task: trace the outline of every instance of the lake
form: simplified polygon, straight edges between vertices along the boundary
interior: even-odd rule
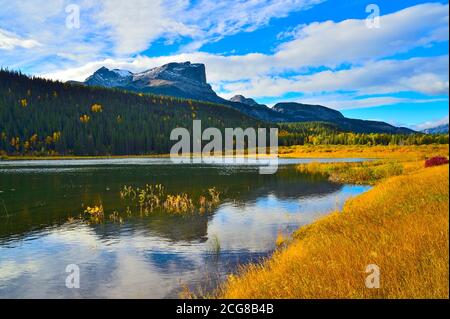
[[[278,234],[289,235],[300,226],[307,224],[337,208],[341,208],[345,200],[368,190],[367,186],[344,185],[333,183],[320,176],[299,174],[293,164],[315,161],[360,161],[360,159],[280,159],[278,173],[271,175],[259,175],[257,163],[239,165],[173,164],[170,159],[128,158],[124,159],[14,161],[0,161],[0,298],[177,298],[185,286],[194,291],[208,292],[240,265],[269,256],[276,247],[275,242]],[[119,192],[124,185],[142,187],[147,184],[163,184],[168,192],[174,194],[185,193],[190,195],[201,194],[213,187],[220,192],[220,203],[209,212],[180,215],[161,212],[128,214],[121,222],[107,219],[100,223],[92,223],[82,217],[85,207],[101,202],[106,214],[125,211],[129,204],[120,197]],[[80,289],[66,288],[66,266],[76,264],[80,270]]]

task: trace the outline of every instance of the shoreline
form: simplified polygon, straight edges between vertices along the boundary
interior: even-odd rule
[[[418,159],[422,159],[446,152],[447,156],[449,151],[449,144],[431,144],[427,145],[391,146],[378,145],[374,146],[358,145],[296,145],[288,147],[279,147],[278,158],[368,158],[396,158],[400,159],[406,156],[413,156]],[[84,160],[107,159],[160,158],[170,158],[170,154],[164,154],[130,155],[110,155],[88,156],[65,155],[45,156],[13,155],[6,155],[0,156],[0,161],[43,160]],[[272,158],[274,155],[267,154],[257,156],[260,158]],[[196,157],[193,153],[189,157]],[[246,155],[239,157],[249,157]]]
[[[274,254],[260,263],[247,264],[237,273],[228,277],[209,298],[240,299],[257,299],[364,298],[448,298],[448,259],[448,176],[449,168],[448,164],[427,168],[416,168],[411,171],[407,169],[403,174],[382,179],[369,191],[346,201],[343,210],[333,212],[306,226],[300,227],[282,248],[276,250]],[[366,279],[368,275],[367,265],[376,265],[381,271],[381,286],[377,289],[368,289]],[[430,282],[433,289],[429,290]]]

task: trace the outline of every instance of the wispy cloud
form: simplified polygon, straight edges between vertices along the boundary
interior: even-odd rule
[[[439,119],[435,121],[427,121],[414,126],[414,129],[419,130],[419,131],[427,129],[432,128],[449,123],[449,117],[448,115],[443,118]]]
[[[362,94],[380,94],[413,91],[428,94],[447,94],[449,89],[448,71],[449,69],[448,56],[425,58],[413,58],[405,60],[384,60],[368,63],[348,69],[336,71],[329,70],[319,72],[309,75],[298,75],[290,77],[257,77],[249,81],[238,81],[223,85],[224,91],[231,95],[240,92],[245,95],[256,97],[279,96],[289,92],[316,93],[325,93],[341,91],[352,91]]]
[[[25,39],[18,36],[11,32],[9,32],[5,30],[0,29],[0,49],[8,50],[12,50],[18,47],[23,48],[30,49],[41,45],[39,42],[32,39]]]

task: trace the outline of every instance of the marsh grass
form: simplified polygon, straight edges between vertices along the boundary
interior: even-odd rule
[[[301,173],[316,174],[326,175],[331,181],[340,183],[361,184],[370,184],[372,185],[381,180],[389,177],[401,175],[404,171],[404,167],[402,163],[394,160],[382,160],[378,161],[372,161],[353,163],[323,163],[313,162],[306,164],[301,164],[296,167]]]
[[[90,222],[95,224],[100,223],[102,223],[104,219],[104,211],[103,206],[104,205],[100,204],[92,207],[88,206],[87,207],[84,211],[85,214],[88,214]]]
[[[221,246],[219,237],[216,235],[212,235],[214,236],[211,236],[208,253],[213,256],[217,259],[219,258],[221,251]]]
[[[272,257],[261,263],[248,265],[237,275],[230,276],[216,292],[215,297],[224,298],[449,298],[449,169],[448,165],[424,168],[422,160],[420,169],[417,163],[408,163],[411,167],[404,167],[404,175],[387,178],[365,193],[348,201],[340,213],[336,212],[308,226],[300,228],[294,235],[294,239],[285,250],[276,251]],[[368,289],[365,285],[366,275],[365,270],[368,264],[377,264],[381,271],[381,285],[379,289]]]
[[[424,160],[436,156],[448,156],[449,152],[449,145],[443,145],[431,144],[433,145],[407,146],[400,146],[394,145],[384,146],[380,145],[376,146],[356,145],[299,145],[287,147],[279,146],[279,156],[282,157],[319,158],[353,158],[396,159],[401,160],[406,158],[409,160]]]
[[[220,192],[213,188],[208,189],[206,193],[202,194],[195,199],[186,193],[174,194],[167,193],[164,186],[160,184],[152,185],[147,184],[142,188],[136,188],[126,185],[121,189],[120,194],[121,199],[133,204],[138,207],[141,214],[147,215],[155,211],[160,211],[172,214],[181,214],[179,215],[191,214],[197,212],[202,213],[211,212],[220,202]],[[128,212],[132,211],[129,206],[127,206]]]

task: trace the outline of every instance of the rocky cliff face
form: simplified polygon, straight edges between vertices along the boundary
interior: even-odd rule
[[[116,69],[112,70],[103,67],[98,70],[92,75],[86,79],[84,83],[88,85],[96,86],[113,87],[124,87],[128,85],[132,80],[133,74],[128,71]]]
[[[125,70],[110,70],[104,67],[100,68],[91,76],[86,79],[85,84],[98,86],[122,88],[135,91],[174,96],[178,97],[195,99],[219,103],[223,103],[224,100],[218,97],[206,80],[206,73],[204,64],[192,64],[189,62],[182,63],[171,63],[135,74]]]

